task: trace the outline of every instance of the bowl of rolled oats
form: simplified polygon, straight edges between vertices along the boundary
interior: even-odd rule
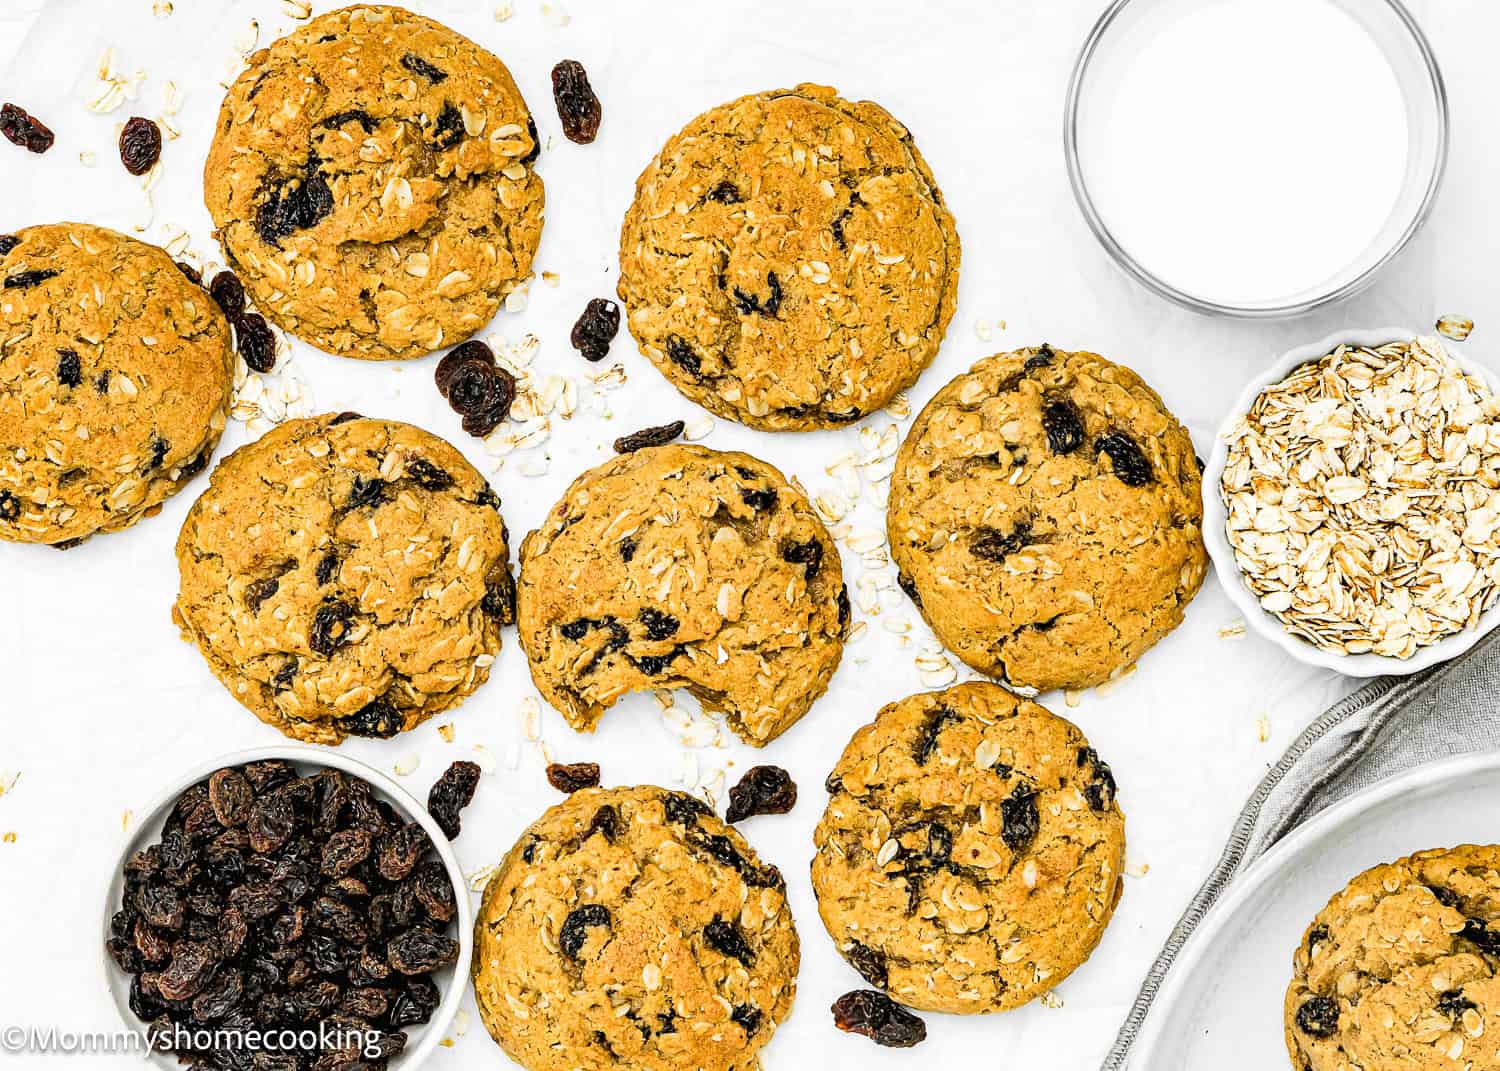
[[[1252,627],[1300,661],[1359,677],[1411,673],[1455,657],[1470,648],[1500,620],[1500,406],[1496,376],[1471,361],[1448,352],[1440,340],[1397,329],[1343,332],[1288,353],[1245,391],[1218,435],[1204,475],[1205,541],[1225,589]]]

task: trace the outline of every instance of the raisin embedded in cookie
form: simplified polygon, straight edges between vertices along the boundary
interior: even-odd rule
[[[649,787],[579,791],[549,810],[520,837],[488,884],[476,922],[473,982],[481,1019],[505,1052],[529,1071],[569,1071],[623,1067],[668,1071],[756,1071],[759,1051],[792,1009],[800,950],[781,874],[759,860],[741,836],[695,797]]]
[[[974,1013],[1013,1009],[1052,989],[1088,958],[1103,935],[1122,891],[1125,833],[1113,774],[1074,725],[992,683],[976,682],[892,702],[854,735],[827,781],[831,798],[816,831],[812,878],[822,919],[843,957],[869,982],[902,1003],[921,1010]]]
[[[1346,1069],[1433,1071],[1500,1067],[1500,846],[1468,846],[1428,851],[1362,872],[1317,915],[1294,954],[1294,972],[1285,1000],[1286,1041],[1296,1071],[1342,1071]]]
[[[1045,346],[986,358],[942,388],[918,416],[896,459],[887,517],[888,535],[900,582],[944,644],[976,670],[1019,686],[1041,690],[1086,687],[1101,683],[1131,664],[1179,623],[1206,575],[1199,468],[1189,435],[1136,373],[1090,352],[1068,353]]]
[[[449,443],[410,425],[344,414],[289,421],[227,457],[212,473],[210,486],[190,510],[177,542],[181,586],[172,616],[236,699],[267,723],[296,739],[336,745],[348,735],[388,737],[460,702],[486,679],[500,645],[500,626],[514,620],[514,588],[499,501],[482,477]]]
[[[808,502],[774,467],[748,455],[683,444],[642,448],[614,459],[578,477],[542,525],[521,543],[518,607],[519,634],[538,690],[577,730],[592,731],[607,708],[626,693],[646,689],[687,688],[750,744],[763,745],[795,723],[824,691],[840,659],[850,610],[836,546]]]
[[[698,116],[670,141],[641,176],[621,233],[619,295],[627,306],[629,327],[643,351],[685,396],[720,415],[763,430],[806,430],[848,424],[883,406],[916,378],[935,356],[955,307],[960,248],[954,223],[930,172],[906,128],[875,103],[845,101],[828,87],[802,85],[740,98]]]
[[[441,24],[398,8],[360,5],[329,12],[252,55],[224,101],[205,173],[205,197],[227,255],[259,309],[294,334],[334,354],[370,359],[416,357],[467,338],[486,324],[509,292],[528,277],[542,224],[543,185],[533,168],[539,145],[528,107],[502,61]]]
[[[210,296],[184,274],[162,250],[104,228],[65,223],[32,227],[0,238],[0,540],[70,546],[93,534],[125,528],[155,511],[206,465],[226,423],[235,364],[229,325]]]

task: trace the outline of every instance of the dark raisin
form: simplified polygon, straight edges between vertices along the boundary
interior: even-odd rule
[[[776,505],[778,500],[778,492],[773,488],[762,489],[748,488],[741,488],[741,496],[746,505],[757,511],[773,509]]]
[[[925,765],[936,749],[939,735],[946,726],[959,720],[957,714],[949,708],[941,707],[930,714],[913,748],[913,758],[919,766]]]
[[[1084,790],[1084,794],[1092,809],[1099,813],[1109,811],[1115,804],[1117,785],[1110,766],[1100,759],[1094,748],[1088,747],[1078,749],[1077,764],[1080,769],[1088,767],[1090,771],[1090,779]]]
[[[61,271],[54,269],[41,269],[16,273],[5,278],[4,289],[28,289],[59,275]]]
[[[600,766],[595,763],[578,763],[570,764],[550,763],[546,769],[546,775],[549,782],[558,791],[570,794],[588,788],[597,787],[600,782]]]
[[[783,560],[790,563],[803,565],[805,578],[809,583],[816,578],[820,571],[824,553],[824,549],[820,541],[814,538],[801,543],[789,540],[783,542],[780,547],[780,554]]]
[[[676,634],[680,626],[678,618],[651,607],[644,607],[638,615],[640,622],[645,626],[647,639],[653,641],[661,641],[669,638]]]
[[[701,800],[683,792],[668,792],[663,796],[664,815],[667,821],[691,828],[696,828],[698,818],[709,816],[715,812]]]
[[[620,326],[620,310],[615,302],[599,298],[590,300],[573,327],[570,336],[571,345],[588,361],[597,362],[605,358]]]
[[[1454,1020],[1459,1019],[1466,1011],[1478,1009],[1476,1004],[1462,995],[1461,990],[1450,990],[1442,993],[1435,1007],[1438,1012]]]
[[[1043,343],[1036,353],[1026,359],[1024,366],[1024,370],[1029,371],[1044,367],[1050,366],[1053,362],[1055,355],[1050,345]]]
[[[730,791],[726,820],[733,823],[755,815],[788,813],[797,802],[797,787],[788,772],[779,766],[759,765],[750,769]]]
[[[470,360],[456,371],[448,396],[449,406],[462,416],[462,427],[469,434],[482,437],[488,434],[506,418],[515,396],[516,384],[513,375],[504,369]]]
[[[234,321],[233,325],[238,354],[250,369],[258,373],[268,373],[275,367],[277,357],[275,336],[265,318],[257,313],[246,313]]]
[[[732,181],[724,180],[712,187],[706,196],[707,200],[726,205],[741,203],[744,199],[738,187]]]
[[[449,351],[437,365],[434,376],[439,392],[446,398],[461,367],[471,362],[492,366],[496,363],[492,350],[488,345],[478,340],[470,340]]]
[[[990,527],[981,527],[974,529],[969,545],[970,554],[986,561],[999,562],[1022,549],[1032,541],[1032,529],[1029,521],[1023,521],[1018,523],[1009,534]]]
[[[336,724],[340,730],[350,735],[369,738],[388,739],[405,728],[405,716],[383,695],[354,713],[338,720]]]
[[[367,478],[356,474],[352,480],[350,493],[346,501],[346,508],[353,510],[378,507],[389,499],[389,486],[385,481],[378,478]]]
[[[401,60],[401,65],[408,70],[435,84],[445,81],[448,76],[446,72],[427,61],[411,53],[406,53]]]
[[[851,618],[851,605],[846,585],[842,585],[836,600],[837,618],[840,626],[847,626]]]
[[[630,537],[621,540],[618,546],[618,552],[623,562],[628,563],[632,561],[638,549],[639,543],[638,539]]]
[[[516,592],[515,581],[509,571],[502,567],[498,572],[498,576],[487,588],[485,596],[481,601],[481,610],[487,615],[503,625],[513,624],[515,620]]]
[[[1010,797],[1001,802],[1002,838],[1015,854],[1024,852],[1034,841],[1040,830],[1040,821],[1036,791],[1026,783],[1017,784]]]
[[[315,579],[320,586],[328,584],[337,574],[340,566],[339,557],[336,552],[329,552],[322,557],[315,568]]]
[[[738,960],[747,966],[753,965],[755,956],[743,932],[735,922],[717,917],[704,928],[704,938],[709,945],[724,955]]]
[[[559,627],[559,631],[564,638],[575,642],[581,639],[591,629],[596,626],[596,622],[586,618],[581,618],[564,624]]]
[[[387,946],[386,955],[387,961],[393,969],[404,975],[423,975],[456,962],[459,952],[459,942],[449,937],[418,926],[392,939]]]
[[[243,285],[234,273],[228,270],[217,272],[208,287],[210,295],[231,322],[238,320],[245,312],[246,300]]]
[[[1045,405],[1042,416],[1042,422],[1050,450],[1057,455],[1071,454],[1082,446],[1085,439],[1085,430],[1082,418],[1073,403],[1066,399],[1052,399]]]
[[[530,165],[538,159],[541,151],[541,144],[534,117],[528,113],[527,120],[527,126],[528,136],[532,143],[532,148],[517,161],[523,165]]]
[[[151,453],[146,467],[148,472],[159,468],[170,450],[170,445],[167,440],[157,436],[152,439],[150,446]]]
[[[136,116],[130,118],[123,126],[119,139],[119,153],[122,164],[129,173],[136,176],[144,175],[159,161],[162,147],[162,135],[157,123],[144,117]]]
[[[17,105],[6,103],[0,109],[0,132],[9,141],[16,145],[38,154],[46,152],[54,144],[54,135],[50,129]]]
[[[1109,457],[1116,477],[1127,486],[1138,487],[1151,483],[1153,476],[1150,463],[1137,443],[1123,432],[1113,431],[1096,441],[1096,453],[1104,453]]]
[[[323,842],[320,863],[320,870],[324,877],[341,878],[347,875],[369,858],[372,850],[372,837],[368,830],[351,829],[336,832]]]
[[[1471,918],[1466,920],[1464,926],[1458,935],[1462,939],[1466,940],[1478,947],[1480,951],[1490,955],[1500,955],[1500,932],[1489,929],[1486,923],[1477,919]]]
[[[20,244],[20,239],[13,235],[6,235],[0,234],[0,257],[6,256]]]
[[[413,458],[406,461],[405,472],[422,489],[434,492],[438,492],[450,489],[454,484],[453,478],[449,473],[423,458]]]
[[[1461,898],[1450,889],[1438,886],[1428,886],[1429,890],[1442,905],[1452,908],[1457,909],[1461,906]]]
[[[441,862],[431,861],[421,867],[411,882],[411,888],[418,902],[432,919],[441,923],[451,922],[456,914],[456,896],[445,867]]]
[[[198,993],[208,981],[216,965],[213,950],[207,943],[183,942],[175,946],[170,964],[157,978],[156,988],[165,1001],[181,1001],[190,999]]]
[[[68,387],[78,387],[82,382],[81,356],[73,349],[58,349],[59,358],[57,370],[57,375],[59,382]]]
[[[246,823],[254,796],[254,791],[248,779],[238,769],[226,768],[215,772],[208,780],[208,796],[216,818],[226,828],[238,827]]]
[[[247,585],[244,596],[246,605],[252,614],[256,612],[262,604],[276,593],[279,588],[279,580],[273,577],[254,581]]]
[[[395,1028],[426,1022],[441,1003],[441,994],[437,987],[428,978],[416,977],[408,980],[406,989],[393,1003],[389,1019],[390,1025]]]
[[[449,840],[457,839],[461,830],[460,812],[472,802],[482,771],[476,763],[465,761],[456,761],[449,766],[431,788],[427,803],[429,812]]]
[[[843,995],[834,1002],[831,1009],[836,1027],[841,1030],[867,1037],[880,1046],[902,1048],[914,1046],[926,1038],[926,1027],[924,1021],[880,992],[872,990],[856,990]]]
[[[334,206],[333,192],[319,169],[319,161],[316,155],[310,155],[302,170],[292,175],[272,174],[267,177],[256,213],[257,232],[267,244],[278,247],[283,239],[296,231],[310,229],[332,213]]]
[[[648,676],[658,676],[665,672],[676,659],[685,653],[685,648],[679,645],[664,655],[646,655],[638,656],[633,659],[635,666]]]
[[[596,904],[586,904],[574,910],[567,916],[559,932],[558,942],[560,950],[571,959],[578,959],[585,943],[588,928],[609,928],[611,924],[611,915],[606,907]]]
[[[695,377],[699,377],[701,373],[701,359],[692,346],[679,336],[673,335],[666,340],[666,351],[668,359]]]
[[[566,137],[577,144],[587,144],[595,141],[601,121],[601,107],[583,66],[575,60],[563,60],[552,68],[552,84],[557,111]]]
[[[866,981],[877,988],[884,989],[888,983],[888,960],[884,952],[858,942],[853,942],[849,948],[843,951],[844,957]]]
[[[616,439],[613,444],[616,454],[627,454],[644,448],[660,446],[669,443],[682,434],[685,424],[681,419],[664,425],[649,427]]]
[[[756,295],[748,293],[738,287],[734,289],[735,304],[739,312],[744,315],[756,314],[768,318],[776,318],[784,295],[777,274],[771,271],[767,276],[768,296],[763,299]]]
[[[1298,1029],[1303,1033],[1311,1037],[1321,1039],[1330,1037],[1337,1031],[1340,1016],[1338,1004],[1334,999],[1322,996],[1312,996],[1298,1008],[1295,1018]]]
[[[377,843],[375,851],[375,868],[380,877],[391,882],[401,882],[412,872],[428,848],[427,838],[421,827],[415,823],[408,823],[382,836]]]
[[[318,125],[325,128],[336,129],[350,122],[357,122],[366,134],[374,132],[376,123],[372,116],[360,109],[350,109],[327,117],[321,120]]]
[[[316,612],[309,635],[309,645],[315,653],[326,658],[332,655],[334,651],[348,641],[351,621],[357,609],[352,604],[342,600],[326,601]]]
[[[1331,935],[1330,931],[1327,926],[1321,924],[1312,928],[1309,932],[1307,938],[1307,946],[1310,951],[1316,945],[1327,941]]]
[[[455,147],[462,142],[465,136],[465,128],[461,112],[449,102],[445,102],[434,126],[433,150],[440,152],[446,151]]]
[[[752,1004],[742,1004],[734,1007],[731,1016],[731,1020],[741,1026],[745,1031],[747,1035],[754,1035],[760,1026],[762,1019],[762,1010]]]
[[[585,841],[597,833],[602,834],[608,842],[614,842],[618,835],[621,827],[621,820],[618,810],[612,805],[606,805],[599,808],[595,813],[580,839]]]

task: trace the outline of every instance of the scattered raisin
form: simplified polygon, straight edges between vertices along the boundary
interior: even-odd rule
[[[578,959],[587,937],[587,929],[595,927],[609,928],[611,924],[611,915],[606,907],[596,904],[586,904],[574,910],[567,916],[559,932],[558,941],[560,950],[571,959]]]
[[[1090,770],[1090,779],[1085,788],[1084,794],[1092,809],[1097,812],[1106,812],[1112,808],[1116,800],[1117,785],[1110,766],[1101,760],[1093,747],[1079,748],[1077,756],[1077,765],[1081,769],[1087,766]]]
[[[0,234],[0,257],[6,256],[20,244],[20,239],[13,235],[6,235]]]
[[[1048,401],[1043,411],[1042,422],[1050,450],[1057,455],[1071,454],[1082,446],[1085,439],[1085,429],[1080,413],[1070,400],[1060,398]]]
[[[974,529],[969,545],[970,554],[985,561],[999,562],[1022,549],[1032,541],[1032,532],[1030,522],[1021,520],[1009,534],[990,527],[981,527]]]
[[[439,492],[450,489],[454,484],[453,478],[449,473],[423,458],[412,458],[407,461],[405,467],[406,474],[422,489],[433,492]]]
[[[276,346],[275,337],[265,318],[257,313],[246,313],[233,322],[238,353],[250,369],[258,373],[268,373],[274,368],[276,361]]]
[[[1124,432],[1113,431],[1096,441],[1096,453],[1102,452],[1109,457],[1116,477],[1127,486],[1138,487],[1151,483],[1153,476],[1150,463],[1138,444]]]
[[[1440,1013],[1456,1021],[1467,1011],[1477,1009],[1476,1004],[1462,995],[1461,990],[1450,990],[1442,993],[1435,1009]]]
[[[604,805],[597,810],[592,818],[581,839],[585,841],[597,833],[602,834],[608,842],[614,842],[618,835],[621,827],[621,820],[618,810],[612,805]]]
[[[779,766],[759,765],[750,769],[730,791],[730,800],[725,819],[731,824],[755,815],[788,813],[797,802],[797,787],[787,771]]]
[[[638,615],[640,622],[645,626],[647,639],[653,641],[661,641],[669,638],[676,634],[680,626],[678,618],[651,607],[644,607]]]
[[[734,298],[737,309],[743,315],[759,315],[766,318],[774,318],[778,315],[783,296],[782,288],[776,273],[770,271],[767,275],[768,296],[763,299],[756,295],[748,293],[737,286],[734,290]]]
[[[472,802],[482,770],[476,763],[465,761],[454,761],[433,785],[428,797],[428,811],[450,841],[457,838],[461,832],[460,812]]]
[[[338,720],[336,725],[344,732],[350,735],[369,738],[388,739],[405,728],[405,717],[386,697],[381,696],[354,713]]]
[[[685,427],[684,421],[678,420],[668,424],[644,428],[631,434],[615,439],[613,446],[616,454],[627,454],[644,448],[660,446],[669,443],[681,435]]]
[[[589,362],[602,361],[607,355],[612,341],[618,332],[620,324],[620,308],[615,302],[599,298],[590,300],[573,327],[570,338],[572,346]]]
[[[595,141],[601,121],[601,107],[583,66],[576,60],[563,60],[552,68],[552,82],[555,102],[565,135],[570,140],[579,144],[587,144]]]
[[[704,936],[707,943],[722,954],[735,959],[749,967],[754,961],[754,953],[737,923],[717,917],[704,928]]]
[[[40,269],[16,273],[5,278],[4,289],[29,289],[61,274],[58,269]]]
[[[854,942],[843,953],[845,958],[867,982],[880,989],[886,988],[888,981],[888,961],[884,952],[858,942]]]
[[[7,140],[36,154],[45,153],[54,144],[54,135],[50,129],[17,105],[6,103],[0,109],[0,132]]]
[[[435,84],[445,81],[448,76],[446,72],[427,61],[411,53],[406,53],[401,60],[401,65],[408,70]]]
[[[434,125],[434,139],[432,146],[435,151],[443,152],[458,146],[463,140],[466,132],[461,112],[449,102],[445,102]]]
[[[299,230],[311,229],[333,212],[334,206],[333,194],[319,167],[320,162],[316,155],[310,155],[302,170],[293,174],[272,174],[267,177],[256,213],[256,229],[263,241],[279,249],[282,239]]]
[[[741,497],[745,504],[757,511],[772,509],[776,506],[778,495],[774,488],[761,489],[749,488],[741,488]]]
[[[559,791],[569,794],[588,788],[597,787],[600,782],[600,766],[595,763],[578,763],[570,764],[550,763],[546,770],[547,779],[552,786]]]
[[[1024,783],[1019,783],[1010,796],[1001,802],[1002,838],[1012,851],[1018,853],[1025,851],[1034,841],[1040,830],[1040,821],[1036,790]]]
[[[219,823],[228,829],[243,825],[247,819],[255,791],[248,780],[238,769],[226,768],[213,773],[208,782],[208,794],[211,805]]]
[[[679,336],[673,335],[666,340],[666,351],[668,359],[695,377],[701,377],[701,359],[692,346]]]
[[[387,501],[389,497],[389,486],[384,480],[356,475],[352,479],[350,492],[346,501],[346,508],[352,510],[375,508]]]
[[[264,602],[275,594],[279,588],[279,579],[272,577],[251,582],[246,587],[244,599],[247,607],[251,613],[255,613]]]
[[[926,1038],[926,1027],[923,1020],[882,993],[874,990],[856,990],[843,995],[834,1002],[831,1009],[837,1029],[867,1037],[882,1046],[902,1048],[914,1046]]]
[[[122,164],[129,173],[136,176],[144,175],[159,161],[162,147],[162,133],[156,122],[140,116],[130,118],[123,126],[119,139],[119,153]]]
[[[1334,999],[1322,996],[1312,996],[1298,1008],[1295,1018],[1298,1029],[1308,1036],[1321,1039],[1331,1037],[1337,1030],[1340,1016],[1338,1004]]]
[[[739,189],[733,182],[724,179],[712,187],[706,196],[707,200],[728,205],[742,203],[744,198]]]
[[[82,372],[80,355],[73,349],[58,349],[59,357],[57,375],[59,382],[68,387],[76,387],[82,383]]]
[[[1024,370],[1029,371],[1050,366],[1053,362],[1055,354],[1049,344],[1043,343],[1035,354],[1027,358],[1024,364]]]
[[[739,1025],[745,1030],[747,1035],[754,1035],[760,1026],[762,1019],[762,1010],[752,1004],[742,1004],[734,1007],[731,1013],[731,1020]]]
[[[309,644],[314,652],[326,658],[347,641],[355,607],[342,599],[323,603],[316,612],[309,636]]]
[[[939,734],[948,725],[958,720],[957,714],[948,707],[940,707],[930,715],[917,740],[913,750],[914,761],[920,766],[925,765],[936,748]]]
[[[824,548],[819,540],[813,538],[801,543],[789,540],[782,543],[780,549],[781,558],[790,563],[803,565],[805,580],[810,583],[819,574],[824,553]]]
[[[481,601],[481,610],[487,615],[503,625],[513,624],[515,620],[516,592],[515,580],[505,567],[501,567],[496,578],[487,588],[485,596]]]
[[[208,287],[210,295],[231,322],[238,320],[245,313],[246,301],[245,293],[242,283],[234,273],[228,270],[217,272]]]
[[[459,953],[459,943],[453,938],[422,927],[416,927],[392,939],[387,946],[386,959],[392,968],[404,975],[422,975],[455,963]]]

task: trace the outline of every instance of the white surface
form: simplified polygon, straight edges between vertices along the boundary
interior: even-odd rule
[[[1290,835],[1244,873],[1186,945],[1160,993],[1154,1012],[1136,1045],[1135,1066],[1158,1068],[1278,1068],[1288,1064],[1281,1005],[1290,976],[1290,956],[1318,911],[1357,873],[1424,849],[1495,841],[1494,813],[1500,802],[1500,754],[1454,758],[1384,781],[1335,805]]]
[[[1392,65],[1363,25],[1333,0],[1225,0],[1160,3],[1171,15],[1137,17],[1138,33],[1118,27],[1105,42],[1127,42],[1115,78],[1098,75],[1096,116],[1083,149],[1084,171],[1103,221],[1143,268],[1182,292],[1223,305],[1274,304],[1328,282],[1366,253],[1384,227],[1400,193],[1407,154],[1406,107]],[[1275,55],[1278,70],[1297,72],[1295,77],[1267,77],[1267,57]]]
[[[1290,633],[1275,616],[1261,608],[1258,599],[1238,574],[1239,566],[1226,532],[1227,512],[1220,490],[1228,453],[1226,438],[1241,415],[1249,411],[1262,390],[1287,378],[1295,370],[1308,362],[1317,361],[1343,344],[1376,348],[1395,342],[1412,342],[1417,335],[1401,327],[1369,330],[1346,329],[1292,350],[1255,376],[1230,409],[1214,438],[1203,476],[1204,538],[1218,577],[1229,577],[1225,592],[1240,610],[1248,625],[1299,661],[1357,677],[1410,674],[1464,654],[1500,622],[1500,604],[1482,614],[1475,629],[1466,629],[1417,650],[1409,659],[1398,659],[1373,653],[1351,655],[1318,647]],[[1493,392],[1497,387],[1496,377],[1488,368],[1468,358],[1459,346],[1446,346],[1454,360],[1468,373],[1482,378]]]
[[[519,0],[512,20],[495,24],[488,1],[438,0],[414,5],[465,30],[507,60],[551,143],[540,159],[549,201],[538,267],[561,275],[556,289],[538,281],[526,312],[500,314],[493,330],[541,337],[540,369],[576,377],[586,369],[565,338],[585,299],[613,292],[617,232],[637,174],[670,133],[704,108],[744,92],[814,79],[881,101],[912,128],[956,214],[965,252],[958,313],[938,360],[912,392],[918,405],[977,357],[1030,342],[1094,349],[1137,367],[1195,433],[1200,453],[1243,383],[1277,354],[1347,325],[1390,323],[1426,328],[1442,313],[1465,313],[1479,324],[1466,352],[1483,357],[1500,315],[1491,267],[1500,253],[1500,221],[1490,207],[1500,170],[1492,118],[1500,77],[1490,55],[1500,19],[1492,0],[1431,0],[1415,5],[1445,63],[1456,111],[1453,167],[1433,223],[1375,287],[1354,301],[1293,323],[1253,324],[1202,319],[1150,296],[1113,267],[1075,209],[1059,144],[1063,98],[1074,55],[1103,6],[1095,0],[984,4],[869,0],[846,4],[761,0],[568,3],[569,25],[548,22],[534,0]],[[951,1065],[1068,1069],[1096,1066],[1167,931],[1216,857],[1240,802],[1299,728],[1351,686],[1348,679],[1300,665],[1258,638],[1220,639],[1238,613],[1211,580],[1179,628],[1109,693],[1045,701],[1077,721],[1118,773],[1133,870],[1115,920],[1092,960],[1058,989],[1063,1004],[986,1017],[928,1016],[930,1036],[919,1051],[886,1051],[832,1029],[827,1006],[860,979],[838,959],[818,920],[806,870],[825,775],[851,733],[885,701],[923,689],[911,654],[884,625],[902,621],[925,640],[917,615],[898,598],[870,626],[809,716],[762,753],[737,745],[694,752],[702,770],[732,759],[731,780],[756,760],[786,765],[803,790],[792,815],[750,819],[743,830],[786,873],[804,950],[798,1004],[766,1052],[766,1068],[891,1069]],[[68,552],[0,545],[0,768],[22,777],[0,800],[0,1021],[112,1030],[118,1021],[97,973],[100,881],[128,809],[142,810],[169,779],[207,756],[279,740],[228,696],[170,623],[176,531],[201,481],[140,526]],[[152,19],[149,0],[54,0],[0,80],[0,96],[33,108],[57,129],[57,148],[41,159],[0,144],[0,231],[66,215],[127,229],[141,218],[142,194],[113,157],[114,128],[129,112],[94,117],[82,107],[101,49],[114,45],[121,70],[147,72],[140,110],[155,115],[166,79],[186,87],[182,139],[167,143],[152,239],[165,221],[190,228],[200,252],[211,251],[199,177],[233,40],[254,15],[266,40],[290,24],[274,0],[179,0],[170,20]],[[348,752],[387,770],[411,753],[423,762],[404,782],[421,797],[448,762],[484,744],[496,757],[455,846],[467,870],[493,863],[555,794],[545,784],[539,752],[522,738],[517,704],[533,692],[512,630],[490,682],[463,707],[400,740],[347,744]],[[514,459],[492,477],[516,537],[536,526],[570,478],[607,455],[609,439],[644,424],[695,414],[621,335],[614,347],[631,380],[610,398],[613,420],[579,415],[553,435],[549,475],[525,478]],[[446,436],[489,473],[484,447],[463,435],[431,384],[432,359],[393,366],[335,360],[299,346],[292,366],[324,407],[408,419]],[[545,742],[560,761],[600,760],[608,783],[675,782],[683,750],[647,695],[614,708],[595,737],[575,735],[552,710],[542,715]],[[759,434],[720,422],[706,443],[758,452],[819,491],[834,485],[822,466],[859,442],[858,429],[806,436]],[[569,55],[585,62],[604,103],[602,136],[588,148],[564,142],[550,100],[549,67]],[[475,1017],[430,1066],[445,1071],[509,1067]],[[79,1067],[81,1058],[29,1055],[17,1067]],[[866,501],[857,523],[878,528],[881,512]],[[865,568],[844,552],[851,592]],[[975,323],[1008,323],[983,342]],[[245,441],[245,427],[232,424],[225,447]],[[99,154],[95,169],[79,167],[81,149]],[[436,727],[450,722],[457,736],[444,744]],[[134,1060],[83,1061],[123,1069]]]
[[[107,890],[101,909],[101,942],[109,938],[111,917],[120,909],[124,886],[123,866],[138,852],[160,841],[162,830],[181,793],[221,768],[279,758],[293,764],[300,776],[307,777],[332,766],[370,784],[376,797],[392,805],[407,820],[421,824],[458,893],[456,917],[446,931],[460,941],[460,954],[454,964],[432,974],[443,998],[428,1023],[409,1029],[407,1047],[391,1064],[390,1071],[414,1071],[441,1043],[465,999],[454,978],[467,979],[472,958],[474,906],[461,891],[465,884],[463,871],[449,841],[420,800],[386,774],[345,753],[289,742],[209,757],[163,786],[157,799],[120,838],[120,850],[100,874]],[[104,981],[121,1016],[129,1021],[133,1015],[128,1005],[132,982],[106,953],[100,961]],[[181,1071],[181,1063],[170,1053],[151,1052],[149,1060],[164,1071]]]

